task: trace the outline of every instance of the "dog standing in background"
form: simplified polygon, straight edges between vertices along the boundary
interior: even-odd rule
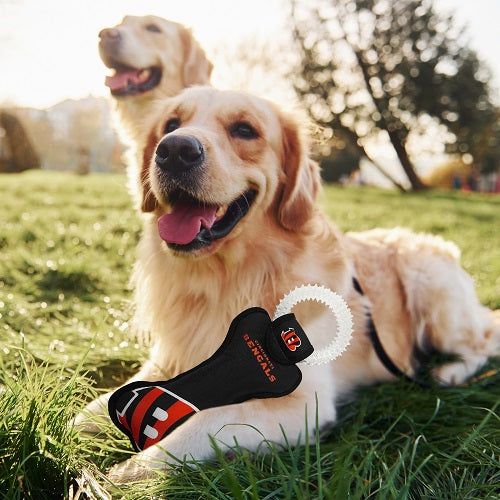
[[[117,119],[118,130],[122,139],[130,147],[127,162],[132,191],[134,195],[142,187],[135,185],[138,179],[137,169],[142,163],[141,157],[144,144],[140,144],[144,121],[154,114],[157,100],[177,95],[184,88],[194,85],[206,85],[210,83],[212,65],[190,30],[178,23],[172,22],[156,16],[125,16],[121,23],[113,27],[103,29],[99,34],[99,53],[104,64],[114,72],[105,79],[113,97]]]

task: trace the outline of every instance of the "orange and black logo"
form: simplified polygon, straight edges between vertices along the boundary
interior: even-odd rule
[[[285,344],[288,349],[293,352],[299,347],[301,346],[301,341],[298,335],[296,334],[294,329],[290,327],[286,330],[282,331],[281,337]]]
[[[140,451],[159,442],[163,437],[186,420],[190,416],[200,410],[194,405],[161,386],[149,386],[146,382],[144,386],[138,386],[130,390],[125,387],[121,388],[114,398],[113,409],[110,413],[114,422],[122,431],[128,435],[135,449]]]

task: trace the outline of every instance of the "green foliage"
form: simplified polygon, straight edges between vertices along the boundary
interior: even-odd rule
[[[330,135],[325,137],[334,148],[343,148],[346,143],[357,149],[362,156],[368,156],[366,146],[370,140],[388,139],[414,189],[421,187],[406,145],[411,134],[415,137],[426,133],[430,123],[441,124],[452,134],[453,139],[447,143],[447,151],[460,154],[470,153],[478,164],[482,156],[492,149],[483,139],[495,121],[495,110],[488,85],[489,71],[468,46],[463,31],[458,29],[452,17],[439,14],[430,1],[410,0],[339,0],[333,3],[327,0],[304,1],[294,0],[293,17],[294,34],[300,60],[290,75],[299,96],[314,120],[324,127]]]
[[[339,421],[322,440],[290,442],[283,450],[263,441],[262,453],[252,454],[235,444],[231,454],[216,451],[214,460],[201,464],[179,464],[174,474],[118,488],[102,477],[111,465],[131,456],[130,443],[108,422],[100,438],[77,436],[70,421],[84,404],[106,388],[122,383],[147,357],[147,349],[139,347],[129,329],[131,291],[127,286],[141,224],[131,207],[124,177],[104,175],[79,176],[42,172],[0,177],[0,196],[3,203],[0,224],[0,497],[11,499],[59,499],[78,489],[74,480],[84,478],[96,498],[101,488],[117,498],[189,498],[494,498],[500,481],[499,362],[494,360],[483,371],[483,377],[460,388],[425,390],[400,382],[362,389],[339,407]],[[328,186],[320,202],[344,231],[401,225],[436,233],[455,241],[463,250],[463,263],[476,279],[481,300],[491,307],[500,309],[499,200],[487,195],[440,192],[401,195],[397,192],[370,188],[343,188]]]
[[[500,173],[500,109],[497,108],[495,118],[488,129],[483,135],[481,143],[480,142],[482,149],[480,159],[481,159],[480,166],[480,171],[486,174],[495,172]]]
[[[66,425],[70,420],[75,410],[83,401],[81,378],[65,369],[49,369],[47,365],[37,365],[32,356],[21,348],[17,348],[15,354],[20,358],[0,365],[2,374],[0,380],[2,391],[0,399],[0,454],[3,458],[0,462],[0,489],[6,498],[57,498],[63,491],[67,491],[71,479],[82,462],[78,452],[78,438],[71,426]],[[88,386],[83,386],[89,394]]]
[[[335,457],[332,465],[331,490],[341,498],[366,498],[369,494],[379,498],[493,498],[500,475],[499,462],[498,397],[491,397],[498,382],[498,378],[486,378],[467,387],[447,389],[423,389],[401,382],[363,389],[357,396],[357,400],[344,405],[341,409],[339,422],[324,449],[331,448]]]
[[[327,183],[337,182],[343,178],[347,178],[355,171],[359,168],[360,159],[359,155],[352,152],[346,148],[339,150],[333,150],[329,156],[322,158],[320,162],[321,170],[321,175],[324,181]]]

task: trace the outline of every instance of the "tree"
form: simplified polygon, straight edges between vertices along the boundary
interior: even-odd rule
[[[321,175],[326,183],[343,181],[341,179],[349,178],[352,173],[360,169],[360,156],[356,152],[352,152],[351,148],[343,147],[345,148],[333,148],[328,156],[324,156],[321,161]]]
[[[30,169],[37,169],[41,167],[40,158],[29,136],[21,122],[14,114],[4,111],[0,111],[0,128],[2,131],[2,140],[5,144],[0,150],[0,172],[20,172]],[[9,151],[6,156],[4,150]]]
[[[484,133],[480,135],[477,144],[476,164],[479,165],[480,171],[484,174],[488,174],[496,172],[500,174],[500,109],[497,108],[495,115],[487,129]],[[477,157],[479,157],[479,161],[477,161]]]
[[[491,126],[494,114],[487,83],[488,74],[475,53],[464,45],[463,32],[455,27],[452,17],[438,14],[429,0],[310,0],[292,0],[292,24],[299,57],[297,68],[291,75],[296,92],[306,106],[311,117],[322,126],[334,131],[335,138],[353,145],[359,153],[384,171],[368,154],[367,145],[370,140],[388,139],[413,189],[422,189],[426,186],[418,176],[408,148],[408,139],[413,135],[421,133],[421,118],[427,116],[450,131],[447,151],[472,154],[474,161],[481,150],[481,137],[485,127]]]

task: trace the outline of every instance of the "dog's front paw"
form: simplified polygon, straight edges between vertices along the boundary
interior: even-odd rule
[[[133,458],[117,464],[110,469],[107,476],[114,484],[119,485],[133,482],[152,478],[158,475],[159,469],[150,467],[148,467],[146,463],[143,463]]]
[[[82,433],[92,435],[97,435],[101,433],[107,427],[109,427],[109,418],[88,413],[84,411],[78,414],[75,418],[72,423],[75,430]]]
[[[476,373],[479,368],[486,362],[487,357],[483,355],[471,355],[469,354],[459,361],[445,364],[434,369],[433,374],[442,386],[457,385],[464,383],[472,376]]]
[[[465,363],[458,361],[460,362],[448,363],[436,368],[433,370],[433,374],[436,379],[441,386],[447,386],[458,385],[464,383],[472,374]]]
[[[87,405],[75,418],[73,422],[73,425],[76,430],[89,434],[98,434],[108,427],[109,427],[110,423],[107,406],[108,401],[111,393],[107,393]]]

